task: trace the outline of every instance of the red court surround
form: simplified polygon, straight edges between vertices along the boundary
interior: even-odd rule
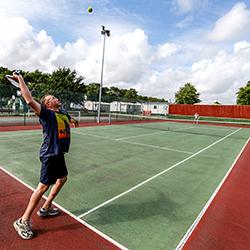
[[[36,234],[36,237],[30,240],[22,240],[17,234],[12,225],[15,220],[20,217],[25,209],[30,197],[32,191],[0,169],[0,247],[1,250],[77,250],[119,250],[119,248],[82,224],[72,217],[67,214],[62,212],[61,215],[51,218],[41,218],[37,216],[35,210],[32,218],[33,228]]]
[[[182,249],[185,250],[250,250],[250,140],[242,153],[233,169],[210,205],[186,243]]]

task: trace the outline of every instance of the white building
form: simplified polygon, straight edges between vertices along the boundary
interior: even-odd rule
[[[80,104],[70,103],[70,108],[75,109],[83,109],[84,107],[84,106]]]
[[[85,101],[84,104],[84,108],[85,108],[90,111],[96,111],[98,110],[99,102],[93,101]],[[101,112],[109,112],[110,110],[110,105],[109,103],[101,102]]]
[[[98,109],[98,102],[92,101],[85,101],[84,104],[84,108],[85,108],[90,111],[97,111]]]
[[[142,109],[143,113],[148,115],[150,114],[167,115],[169,112],[169,107],[168,103],[158,102],[146,102],[148,103],[143,103],[142,105]]]
[[[142,112],[142,105],[139,103],[135,103],[121,102],[115,101],[111,103],[110,104],[110,112],[127,113],[137,113],[137,114]]]
[[[168,103],[157,102],[137,103],[136,103],[135,103],[114,101],[110,103],[101,102],[101,112],[113,112],[131,114],[141,114],[141,113],[149,115],[152,114],[163,115],[167,115],[169,112],[169,107]],[[85,101],[84,104],[84,108],[85,108],[90,111],[97,111],[98,109],[99,102],[93,101]]]

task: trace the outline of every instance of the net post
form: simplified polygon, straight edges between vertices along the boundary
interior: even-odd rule
[[[78,111],[78,122],[80,122],[81,118],[81,111]]]
[[[111,113],[109,113],[109,115],[108,120],[110,126],[111,124]]]

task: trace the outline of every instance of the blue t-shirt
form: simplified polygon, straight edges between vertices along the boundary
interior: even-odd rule
[[[71,117],[69,115],[66,111],[61,109],[57,112],[53,111],[42,106],[40,115],[39,116],[39,121],[43,128],[43,138],[44,140],[41,146],[40,151],[40,157],[47,157],[64,153],[69,151],[70,141],[70,121]]]

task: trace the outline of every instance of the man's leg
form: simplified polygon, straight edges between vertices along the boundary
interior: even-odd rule
[[[51,190],[48,197],[46,201],[42,207],[42,208],[47,209],[49,209],[51,206],[52,202],[59,192],[65,183],[67,179],[67,176],[64,177],[59,179],[58,178],[56,182],[51,189]]]
[[[31,197],[27,207],[22,217],[15,221],[13,224],[14,227],[17,232],[22,239],[29,239],[33,238],[34,234],[34,233],[32,230],[30,222],[31,215],[35,208],[39,202],[43,195],[49,187],[49,185],[44,185],[46,184],[39,183],[36,189],[33,193]]]
[[[31,215],[35,208],[38,204],[44,193],[48,190],[49,186],[42,183],[39,183],[36,189],[33,193],[31,197],[28,205],[22,217],[22,221],[29,221],[31,217]]]

